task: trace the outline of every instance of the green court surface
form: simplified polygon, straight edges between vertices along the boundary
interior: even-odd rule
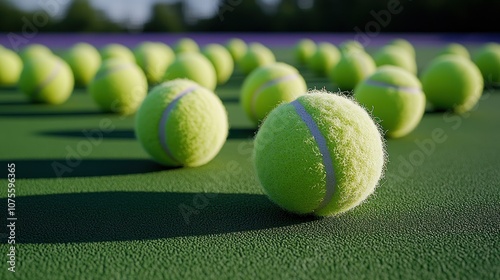
[[[196,168],[166,169],[154,163],[136,141],[133,130],[134,118],[100,113],[84,89],[77,89],[66,104],[59,106],[32,105],[17,89],[0,90],[0,147],[2,223],[7,224],[7,164],[15,163],[16,187],[15,209],[16,223],[16,274],[8,271],[7,227],[2,226],[1,279],[332,279],[500,279],[500,91],[487,89],[474,111],[461,116],[445,113],[428,112],[414,132],[404,138],[386,141],[389,158],[385,177],[376,191],[364,204],[341,216],[319,219],[288,214],[269,201],[260,188],[252,163],[252,139],[256,130],[243,113],[238,102],[239,89],[244,79],[237,72],[230,82],[217,90],[228,111],[231,127],[228,140],[217,157],[207,165]],[[309,87],[335,89],[327,79],[315,78],[306,68],[300,67]],[[435,50],[418,49],[420,68],[427,63]],[[280,61],[292,62],[290,50],[275,50]]]

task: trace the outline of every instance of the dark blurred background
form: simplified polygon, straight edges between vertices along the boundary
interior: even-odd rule
[[[377,22],[382,32],[454,32],[458,33],[491,32],[500,32],[498,20],[500,9],[500,0],[307,0],[141,0],[13,0],[0,0],[0,32],[22,32],[30,24],[37,25],[42,32],[209,32],[357,32],[356,28],[363,30],[376,27],[368,25],[371,22]]]

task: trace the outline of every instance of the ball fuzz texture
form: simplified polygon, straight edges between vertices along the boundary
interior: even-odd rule
[[[435,59],[425,71],[421,78],[423,89],[428,101],[438,110],[452,110],[457,113],[463,113],[468,111],[473,108],[481,96],[484,84],[481,73],[475,64],[466,58],[454,55],[447,55]]]
[[[283,102],[290,102],[307,92],[307,88],[306,83],[302,76],[299,74],[298,70],[291,66],[283,63],[277,63],[259,68],[254,71],[246,78],[242,87],[241,103],[243,108],[247,115],[253,122],[258,123],[264,119],[270,111]]]
[[[254,158],[258,178],[265,192],[271,200],[284,209],[297,214],[312,214],[318,216],[331,216],[343,213],[362,203],[375,189],[382,175],[385,161],[384,143],[377,126],[367,112],[353,101],[345,97],[328,93],[313,92],[300,97],[293,102],[281,105],[271,112],[262,125],[255,138]]]
[[[116,113],[126,115],[134,113],[144,99],[147,93],[148,86],[146,78],[143,72],[135,63],[131,63],[120,59],[111,59],[103,62],[103,63],[89,86],[89,91],[92,97],[97,104],[103,111]]]
[[[70,67],[60,58],[54,55],[50,55],[46,56],[40,56],[39,58],[28,60],[24,66],[19,81],[19,87],[28,97],[33,102],[37,103],[58,104],[62,104],[70,97],[74,87],[74,79]]]
[[[417,77],[411,73],[401,68],[393,66],[382,66],[373,74],[359,84],[354,90],[354,98],[369,111],[371,111],[373,116],[380,121],[380,124],[388,137],[395,138],[404,136],[411,132],[420,122],[425,111],[426,101],[421,84]]]
[[[159,163],[170,167],[183,166],[193,167],[205,164],[215,157],[225,142],[228,134],[228,120],[226,111],[220,99],[212,92],[191,81],[178,79],[160,84],[150,92],[138,111],[135,122],[135,130],[136,136],[145,150]]]
[[[217,78],[215,69],[211,62],[204,56],[200,53],[196,52],[180,53],[171,65],[167,69],[163,77],[163,81],[166,81],[178,79],[189,79],[212,91],[216,88],[217,82]]]

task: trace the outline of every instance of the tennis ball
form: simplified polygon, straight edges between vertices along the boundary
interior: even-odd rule
[[[175,56],[172,50],[167,46],[161,43],[147,42],[143,42],[134,49],[134,54],[137,65],[143,70],[146,76],[148,83],[153,85],[161,82],[164,74],[169,65],[173,62]]]
[[[290,102],[307,92],[306,82],[295,68],[284,63],[277,63],[261,67],[252,72],[245,80],[242,87],[241,99],[241,104],[244,110],[251,120],[256,123],[261,122],[266,117],[269,112],[281,103],[286,102]]]
[[[174,48],[176,54],[177,53],[178,54],[188,52],[199,52],[199,47],[198,45],[193,39],[189,38],[181,38],[176,44]]]
[[[352,100],[336,94],[314,91],[288,103],[282,104],[272,111],[264,121],[255,138],[254,149],[254,161],[259,181],[270,200],[288,211],[299,214],[310,214],[318,216],[333,216],[348,211],[363,202],[375,189],[382,175],[385,161],[384,143],[377,126],[367,112]]]
[[[233,59],[230,53],[223,46],[216,44],[209,44],[204,48],[203,53],[210,61],[214,67],[216,73],[217,79],[217,84],[221,85],[222,84],[226,83],[231,76],[233,72],[234,68],[234,64]]]
[[[135,121],[135,134],[141,144],[148,154],[161,164],[168,166],[182,166],[193,167],[205,164],[215,157],[225,142],[228,134],[228,119],[226,111],[220,99],[212,92],[189,80],[176,79],[159,85],[152,89],[138,111]]]
[[[374,54],[373,58],[377,67],[385,65],[391,65],[400,67],[408,71],[413,74],[417,74],[417,66],[415,58],[409,55],[403,48],[396,46],[390,46],[390,45],[382,48]]]
[[[232,57],[234,62],[237,62],[243,57],[247,50],[247,46],[245,42],[240,39],[234,38],[230,40],[229,40],[226,45],[227,50],[229,51]]]
[[[31,101],[36,103],[61,104],[65,102],[70,96],[74,87],[74,79],[70,67],[60,58],[54,55],[44,55],[34,59],[29,59],[25,64],[19,80],[19,87],[28,97]]]
[[[213,91],[216,87],[217,83],[217,79],[215,69],[209,60],[201,54],[197,52],[180,53],[168,68],[163,78],[163,81],[173,80],[183,78],[191,80],[208,89]]]
[[[247,75],[251,73],[255,69],[259,67],[271,64],[276,62],[275,56],[270,49],[259,43],[252,43],[243,57],[239,60],[239,66],[244,74]]]
[[[120,59],[109,59],[104,61],[88,88],[89,92],[96,103],[103,111],[116,113],[124,115],[128,115],[134,113],[146,96],[148,87],[146,78],[143,72],[136,64]]]
[[[119,59],[123,60],[127,62],[135,63],[135,58],[131,50],[127,47],[123,45],[114,43],[113,44],[109,44],[100,50],[101,56],[103,61],[110,59]]]
[[[354,98],[369,111],[371,111],[373,116],[381,121],[380,124],[386,132],[386,136],[393,138],[403,137],[415,129],[422,119],[426,105],[426,101],[421,84],[417,77],[412,73],[399,67],[386,65],[379,68],[374,73],[357,85],[354,91]]]
[[[327,76],[328,72],[337,64],[340,59],[340,53],[338,49],[332,44],[323,42],[318,44],[317,48],[314,54],[310,57],[309,62],[309,67],[316,75],[321,76]]]
[[[500,86],[500,44],[490,43],[482,47],[474,56],[474,61],[480,70],[482,74],[484,81],[487,85],[491,85]]]
[[[434,60],[424,72],[421,78],[423,89],[428,101],[433,105],[435,109],[442,110],[452,110],[457,113],[463,113],[468,111],[473,108],[481,96],[483,88],[483,80],[480,71],[472,61],[462,57],[454,55],[442,56]]]
[[[400,38],[401,39],[396,39],[389,42],[389,45],[395,45],[403,48],[411,57],[416,58],[416,53],[415,49],[412,44],[408,41]]]
[[[20,56],[24,63],[25,63],[30,60],[35,60],[42,57],[46,56],[50,56],[53,55],[52,51],[47,47],[45,45],[37,44],[31,44],[25,48],[20,52]]]
[[[301,39],[296,45],[294,51],[294,55],[297,62],[301,64],[306,64],[312,56],[316,51],[316,46],[315,42],[309,39]]]
[[[470,59],[470,55],[466,47],[462,45],[457,43],[451,43],[446,46],[439,52],[439,56],[442,55],[450,55],[448,54],[458,55],[468,59]]]
[[[17,84],[23,68],[23,63],[21,59],[17,53],[9,49],[1,48],[0,51],[0,87],[11,87]]]
[[[364,48],[362,44],[357,41],[353,40],[347,40],[340,44],[339,48],[341,53],[348,53],[360,51],[364,51]]]
[[[101,64],[101,57],[99,53],[96,48],[91,45],[87,43],[78,43],[69,50],[64,57],[65,60],[71,68],[74,76],[75,84],[78,86],[86,87],[90,82],[93,78],[97,72]]]
[[[342,90],[351,90],[361,81],[370,75],[375,71],[376,67],[375,63],[371,57],[367,53],[363,51],[355,52],[346,53],[342,54],[340,59],[336,66],[330,70],[329,75],[330,80]]]

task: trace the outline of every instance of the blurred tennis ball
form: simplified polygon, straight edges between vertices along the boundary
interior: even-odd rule
[[[21,59],[17,53],[9,49],[4,48],[0,48],[0,87],[11,87],[16,86],[18,82],[23,68],[23,63]]]
[[[70,68],[65,61],[54,55],[44,55],[37,58],[29,59],[25,64],[19,80],[19,87],[28,97],[31,101],[36,103],[59,104],[64,103],[70,96],[74,88],[74,78]]]
[[[341,54],[337,48],[332,44],[326,42],[318,43],[316,50],[312,55],[309,60],[309,67],[316,75],[321,76],[327,76],[329,71],[337,64],[340,59]]]
[[[343,53],[338,63],[330,70],[329,75],[330,80],[337,86],[342,90],[350,90],[354,89],[356,85],[374,72],[375,72],[376,68],[375,62],[373,60],[370,55],[363,51],[355,51],[357,52]]]
[[[199,52],[200,49],[197,43],[193,39],[189,38],[181,38],[176,44],[174,48],[175,53],[180,54],[180,53],[193,52]]]
[[[241,58],[239,62],[239,66],[243,73],[246,75],[250,74],[252,71],[259,67],[271,64],[276,61],[275,57],[271,50],[265,46],[259,43],[253,43],[249,45],[246,54]]]
[[[76,86],[86,87],[90,82],[93,78],[97,72],[101,64],[101,57],[99,53],[96,48],[91,45],[87,43],[79,43],[75,45],[65,54],[64,58],[65,60],[71,68],[74,76]]]
[[[88,89],[90,94],[95,102],[103,111],[116,113],[124,115],[132,114],[137,110],[147,93],[148,87],[147,80],[142,70],[136,64],[120,59],[108,59],[102,63],[100,68],[90,84]]]
[[[135,58],[131,50],[127,47],[123,45],[115,43],[111,44],[109,44],[100,50],[100,53],[103,61],[110,59],[118,59],[123,60],[127,62],[135,63]]]
[[[389,45],[382,48],[374,54],[373,58],[377,67],[385,65],[391,65],[400,67],[415,75],[417,74],[417,66],[415,58],[411,56],[402,48],[397,46],[393,46]]]
[[[315,42],[309,39],[301,39],[296,45],[294,49],[294,54],[296,61],[300,64],[306,64],[315,52],[316,50],[316,46]]]
[[[474,56],[474,61],[480,70],[482,74],[485,84],[489,85],[500,86],[500,44],[490,43],[483,46]]]
[[[134,54],[137,65],[142,69],[145,74],[149,84],[154,85],[160,83],[168,67],[173,61],[175,58],[174,52],[166,45],[161,43],[149,42],[143,42],[137,46],[134,50]]]
[[[175,60],[167,69],[163,77],[163,81],[166,81],[178,79],[189,79],[212,91],[216,88],[217,82],[217,78],[215,68],[209,60],[199,52],[189,52],[178,54]]]
[[[234,68],[234,64],[233,59],[231,55],[227,49],[221,45],[215,44],[210,44],[205,46],[203,50],[203,54],[208,58],[214,67],[216,73],[217,79],[217,84],[220,85],[226,83],[229,79],[233,73]]]

